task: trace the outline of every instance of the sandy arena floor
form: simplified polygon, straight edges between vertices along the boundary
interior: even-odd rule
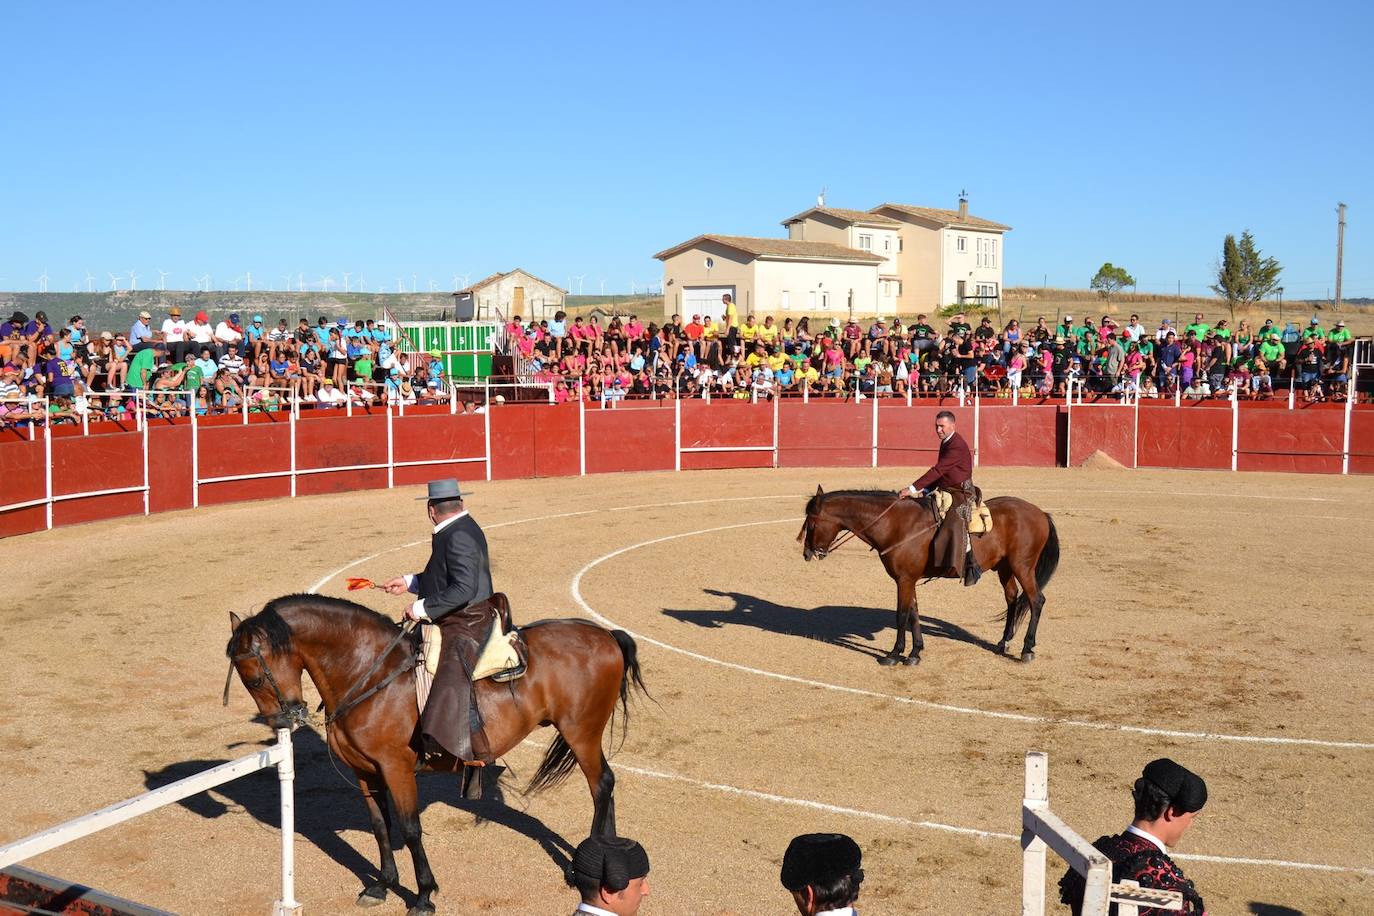
[[[795,540],[805,499],[819,481],[827,487],[903,485],[907,472],[812,470],[658,474],[474,484],[470,507],[489,532],[497,586],[511,595],[518,619],[593,614],[636,633],[653,702],[637,703],[627,743],[614,756],[620,831],[645,843],[654,864],[646,913],[753,914],[791,911],[776,878],[782,852],[792,834],[827,829],[851,833],[865,850],[864,913],[1012,913],[1020,908],[1019,806],[1025,750],[1050,751],[1051,806],[1090,838],[1121,829],[1130,817],[1128,787],[1148,758],[1169,754],[1207,777],[1211,799],[1180,852],[1216,858],[1184,863],[1215,913],[1374,912],[1374,641],[1367,548],[1374,531],[1374,489],[1367,478],[1066,470],[983,471],[978,480],[989,494],[1019,494],[1054,512],[1064,549],[1030,666],[993,655],[1002,600],[995,577],[968,591],[943,581],[919,589],[928,645],[919,668],[880,669],[871,656],[891,646],[894,589],[873,556],[854,544],[821,563],[803,563]],[[272,596],[309,589],[344,595],[342,573],[380,578],[422,566],[429,531],[411,488],[214,508],[72,528],[0,542],[7,577],[0,746],[5,748],[0,839],[12,839],[242,754],[270,737],[237,679],[226,711],[220,705],[228,611],[253,612]],[[276,778],[263,772],[26,863],[159,907],[197,914],[266,912],[277,885]],[[442,913],[565,914],[576,899],[561,884],[561,866],[590,823],[590,803],[581,777],[532,800],[511,793],[510,806],[459,804],[453,777],[423,777],[424,823]],[[360,799],[332,767],[319,736],[298,732],[298,895],[310,913],[346,913],[377,857]],[[552,732],[507,759],[523,786]],[[402,602],[370,592],[373,607],[398,615]],[[408,853],[397,854],[404,885],[415,887]],[[379,912],[404,910],[396,896]]]

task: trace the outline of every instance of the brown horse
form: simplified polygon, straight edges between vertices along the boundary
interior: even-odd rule
[[[302,671],[309,673],[327,713],[327,745],[355,773],[380,851],[380,878],[359,894],[359,906],[379,905],[399,881],[390,839],[391,816],[395,814],[415,868],[419,895],[408,916],[434,913],[431,895],[438,890],[423,848],[415,777],[419,749],[417,700],[411,668],[417,646],[410,636],[402,638],[398,624],[359,604],[335,598],[302,594],[273,599],[261,612],[243,620],[232,613],[227,655],[269,725],[278,728],[305,724],[309,710],[302,696]],[[645,691],[633,639],[622,630],[610,631],[581,620],[550,620],[522,627],[529,654],[526,675],[506,685],[480,680],[474,688],[492,754],[500,757],[538,727],[552,724],[558,732],[526,791],[532,793],[558,784],[578,765],[587,779],[593,802],[592,834],[615,836],[614,776],[602,751],[602,736],[619,703],[626,724],[630,689]]]
[[[878,552],[888,574],[897,584],[896,626],[898,635],[893,649],[878,661],[884,665],[917,665],[924,646],[915,591],[918,581],[930,575],[931,546],[936,527],[931,498],[903,499],[891,491],[844,490],[825,493],[820,486],[807,503],[805,521],[797,539],[803,544],[803,559],[824,558],[846,531]],[[1059,565],[1059,539],[1051,516],[1027,501],[1013,497],[997,497],[986,501],[994,519],[992,531],[972,538],[973,552],[982,570],[996,570],[1005,593],[1004,631],[997,650],[1004,655],[1023,616],[1031,614],[1020,659],[1032,662],[1038,624],[1045,599],[1042,591]],[[914,641],[909,656],[903,657],[907,630]]]

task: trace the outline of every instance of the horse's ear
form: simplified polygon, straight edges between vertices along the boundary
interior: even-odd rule
[[[235,613],[231,611],[229,614],[231,625],[231,635],[241,625],[242,619]]]
[[[824,492],[822,486],[818,484],[816,492],[816,497],[820,497],[824,495]]]

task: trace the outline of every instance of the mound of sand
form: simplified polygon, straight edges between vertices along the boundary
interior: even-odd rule
[[[1080,467],[1097,470],[1129,470],[1126,466],[1111,457],[1101,450],[1097,450],[1081,463]]]

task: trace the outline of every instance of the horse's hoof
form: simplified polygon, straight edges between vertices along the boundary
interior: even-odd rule
[[[436,909],[433,904],[420,905],[418,904],[410,907],[407,911],[406,916],[434,916]]]
[[[891,667],[896,665],[903,659],[900,655],[886,655],[880,656],[877,660],[879,665],[886,667]]]
[[[1027,650],[1021,654],[1021,661],[1024,663],[1029,663],[1033,661],[1035,657],[1035,652]]]
[[[912,655],[902,659],[902,665],[910,667],[920,664],[920,658],[916,655]]]
[[[997,645],[997,653],[1000,655],[1007,655],[1007,642],[999,642]]]
[[[360,893],[356,901],[357,906],[363,908],[370,908],[378,906],[384,903],[387,897],[387,889],[383,886],[369,887]]]

